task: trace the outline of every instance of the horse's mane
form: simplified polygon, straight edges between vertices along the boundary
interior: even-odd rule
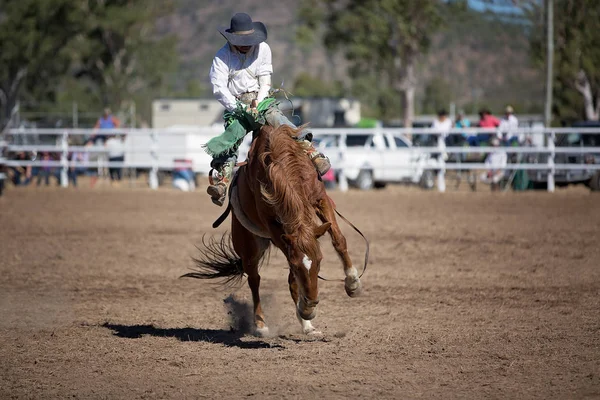
[[[265,151],[259,156],[270,181],[261,185],[261,194],[266,203],[275,209],[286,233],[297,237],[299,247],[309,256],[314,256],[316,241],[314,235],[314,218],[315,212],[307,192],[310,188],[309,182],[313,182],[315,171],[313,166],[301,145],[291,136],[296,136],[302,128],[296,129],[286,125],[282,125],[276,129],[267,126],[262,128],[264,137],[266,141]]]

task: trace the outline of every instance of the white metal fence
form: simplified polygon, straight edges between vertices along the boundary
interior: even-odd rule
[[[60,181],[62,186],[68,186],[68,167],[104,168],[136,168],[149,170],[149,185],[155,190],[158,186],[158,170],[173,170],[177,159],[192,159],[194,172],[205,174],[210,170],[210,158],[201,147],[210,138],[221,133],[221,128],[212,128],[184,129],[122,129],[95,131],[87,129],[14,129],[9,131],[4,141],[5,153],[9,154],[22,151],[35,153],[50,152],[57,155],[57,160],[52,161],[36,159],[26,160],[0,160],[7,166],[60,167]],[[600,141],[600,128],[520,128],[510,134],[531,137],[536,145],[525,145],[502,147],[505,153],[542,156],[546,160],[542,163],[537,161],[529,162],[526,156],[517,163],[508,163],[504,170],[536,170],[547,174],[548,191],[554,191],[556,171],[600,171],[600,146],[559,147],[555,143],[558,135],[597,135]],[[494,147],[448,147],[439,138],[449,134],[496,134],[496,129],[468,128],[454,129],[443,135],[429,128],[410,129],[392,128],[359,129],[354,128],[312,129],[315,137],[336,135],[340,137],[339,146],[326,149],[326,152],[339,152],[341,163],[333,167],[340,172],[340,178],[344,181],[345,157],[347,153],[346,137],[350,135],[369,135],[385,132],[397,136],[438,135],[437,146],[413,146],[398,151],[426,153],[434,155],[435,162],[420,167],[435,170],[438,176],[438,190],[445,191],[443,181],[445,172],[449,170],[485,170],[485,163],[449,163],[443,155],[459,154],[488,153],[498,149]],[[70,146],[70,137],[87,138],[97,134],[106,135],[125,135],[125,160],[121,162],[107,162],[107,149],[103,146]],[[556,154],[583,155],[597,155],[575,163],[555,163]],[[74,162],[69,159],[70,152],[82,152],[97,156],[95,160],[84,162]],[[241,149],[242,159],[249,143],[249,134]],[[47,144],[31,143],[26,137],[32,137]],[[416,168],[407,163],[393,168]],[[348,186],[341,183],[342,191]]]

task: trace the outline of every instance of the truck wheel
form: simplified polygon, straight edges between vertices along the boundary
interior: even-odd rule
[[[356,180],[356,186],[361,190],[371,190],[374,186],[374,182],[373,178],[372,171],[368,170],[361,170]]]
[[[386,187],[386,183],[382,182],[375,182],[374,184],[374,188],[377,189],[384,189]]]
[[[433,189],[435,185],[435,181],[433,171],[429,170],[425,170],[422,175],[419,183],[420,187],[424,189],[429,190]]]
[[[600,171],[597,171],[592,177],[589,182],[589,186],[592,191],[600,191]]]

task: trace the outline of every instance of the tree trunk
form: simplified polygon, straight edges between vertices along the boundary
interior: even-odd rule
[[[414,107],[415,87],[409,87],[404,90],[403,95],[403,104],[404,128],[412,128],[413,123],[414,119]]]
[[[414,67],[411,62],[410,64],[406,65],[405,78],[403,84],[403,110],[404,128],[411,129],[413,124],[415,111],[415,102],[416,80],[414,71]],[[411,137],[412,133],[407,135]]]
[[[591,85],[588,79],[587,75],[584,70],[580,70],[576,77],[575,84],[576,89],[580,92],[584,99],[584,108],[585,112],[586,120],[598,120],[600,116],[599,113],[600,108],[600,104],[596,104],[594,107],[594,97],[592,91]]]

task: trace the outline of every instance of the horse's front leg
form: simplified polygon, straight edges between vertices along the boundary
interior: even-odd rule
[[[253,300],[254,314],[255,334],[259,336],[268,336],[269,330],[265,322],[264,314],[261,306],[259,290],[261,277],[258,272],[258,267],[261,259],[269,245],[269,240],[258,237],[253,234],[244,228],[234,215],[232,215],[232,241],[236,252],[240,257],[242,261],[244,271],[248,277],[248,284],[250,288]]]
[[[333,246],[340,258],[343,264],[345,276],[345,289],[348,296],[353,297],[357,296],[360,292],[361,287],[361,283],[356,269],[353,265],[348,253],[346,240],[336,220],[334,204],[330,198],[327,195],[320,203],[317,212],[320,219],[324,222],[330,222],[331,224],[329,231],[332,241]]]
[[[309,335],[320,335],[323,333],[315,329],[310,320],[306,320],[301,317],[298,308],[298,301],[299,297],[298,293],[298,285],[291,269],[288,276],[288,281],[290,293],[295,306],[297,318],[301,325],[303,333]]]

